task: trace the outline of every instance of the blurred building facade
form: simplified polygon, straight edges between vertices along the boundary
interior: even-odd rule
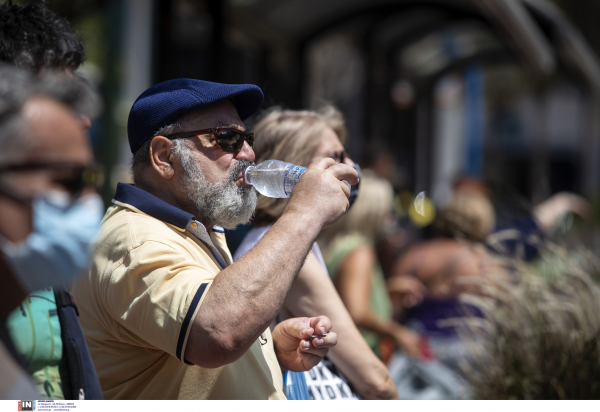
[[[93,132],[98,155],[112,174],[112,183],[127,179],[129,156],[124,126],[131,103],[149,85],[172,78],[189,77],[228,83],[255,83],[265,91],[266,106],[280,105],[294,109],[314,108],[326,100],[338,106],[346,116],[349,131],[348,152],[358,162],[372,162],[385,153],[395,166],[392,175],[396,188],[428,193],[438,205],[444,205],[456,177],[467,175],[479,176],[532,204],[564,189],[595,199],[600,193],[600,138],[599,119],[600,67],[596,55],[580,33],[555,4],[545,0],[313,0],[86,0],[75,6],[56,0],[56,9],[81,22],[79,26],[93,61],[83,71],[93,78],[95,59],[103,74],[97,79],[106,101],[106,111]],[[582,9],[569,3],[564,9],[584,19]],[[600,36],[587,18],[586,33]],[[592,44],[600,45],[600,39],[592,38]],[[81,16],[96,15],[96,20]],[[113,186],[105,194],[111,197]]]

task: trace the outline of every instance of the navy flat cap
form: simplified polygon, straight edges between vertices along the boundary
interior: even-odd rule
[[[152,137],[161,128],[173,123],[187,112],[202,107],[207,106],[222,100],[235,97],[232,102],[236,108],[241,119],[244,120],[257,111],[263,103],[264,97],[261,89],[257,86],[249,84],[222,84],[192,79],[174,79],[157,84],[149,88],[139,96],[133,105],[129,115],[127,127],[128,138],[131,152],[135,153],[144,142]]]

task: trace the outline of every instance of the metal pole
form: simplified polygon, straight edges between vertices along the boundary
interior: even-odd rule
[[[431,117],[431,91],[426,91],[419,99],[417,103],[417,116],[416,149],[415,182],[414,192],[416,193],[429,190],[429,169],[430,165],[429,158],[429,153],[431,137],[430,135],[431,127],[430,123]]]
[[[105,101],[105,127],[102,146],[99,154],[100,160],[107,170],[107,181],[102,194],[107,205],[114,194],[113,174],[114,168],[118,161],[120,141],[122,129],[117,120],[119,106],[121,79],[120,72],[123,37],[122,32],[124,12],[124,2],[117,0],[111,0],[107,6],[107,16],[104,29],[108,45],[108,50],[106,60],[106,68],[105,81],[103,85],[103,94]]]

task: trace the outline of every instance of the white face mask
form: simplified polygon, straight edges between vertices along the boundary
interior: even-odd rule
[[[104,206],[99,194],[88,195],[71,202],[69,196],[60,192],[54,192],[33,199],[33,230],[25,240],[16,244],[3,239],[0,248],[6,256],[8,263],[25,289],[30,292],[71,281],[83,272],[89,264],[90,246],[96,233],[104,212]]]

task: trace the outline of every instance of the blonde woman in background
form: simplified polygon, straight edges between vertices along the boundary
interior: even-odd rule
[[[309,390],[315,399],[343,399],[351,389],[343,385],[344,377],[355,392],[365,399],[398,399],[397,392],[385,366],[373,353],[357,329],[329,277],[319,247],[315,243],[290,290],[279,316],[279,321],[302,314],[309,317],[313,313],[329,315],[338,337],[338,345],[329,351],[328,356],[331,362],[326,361],[314,368],[312,373],[305,373]],[[347,158],[343,145],[346,135],[343,117],[330,105],[319,112],[272,109],[254,127],[256,138],[254,149],[257,164],[269,158],[306,166],[327,156],[352,166],[353,162]],[[259,195],[256,217],[253,222],[257,227],[250,231],[234,255],[234,259],[238,259],[255,245],[281,215],[287,204],[287,199],[267,198]],[[319,380],[327,378],[319,387]],[[340,383],[332,384],[337,378]]]
[[[373,351],[381,356],[380,345],[382,338],[390,338],[398,348],[407,354],[416,357],[420,356],[420,337],[392,319],[392,307],[387,291],[384,276],[377,258],[374,244],[392,210],[393,190],[388,182],[375,176],[371,171],[365,169],[361,181],[361,189],[355,204],[352,209],[333,226],[322,231],[319,242],[323,249],[328,271],[338,291],[352,318]]]

